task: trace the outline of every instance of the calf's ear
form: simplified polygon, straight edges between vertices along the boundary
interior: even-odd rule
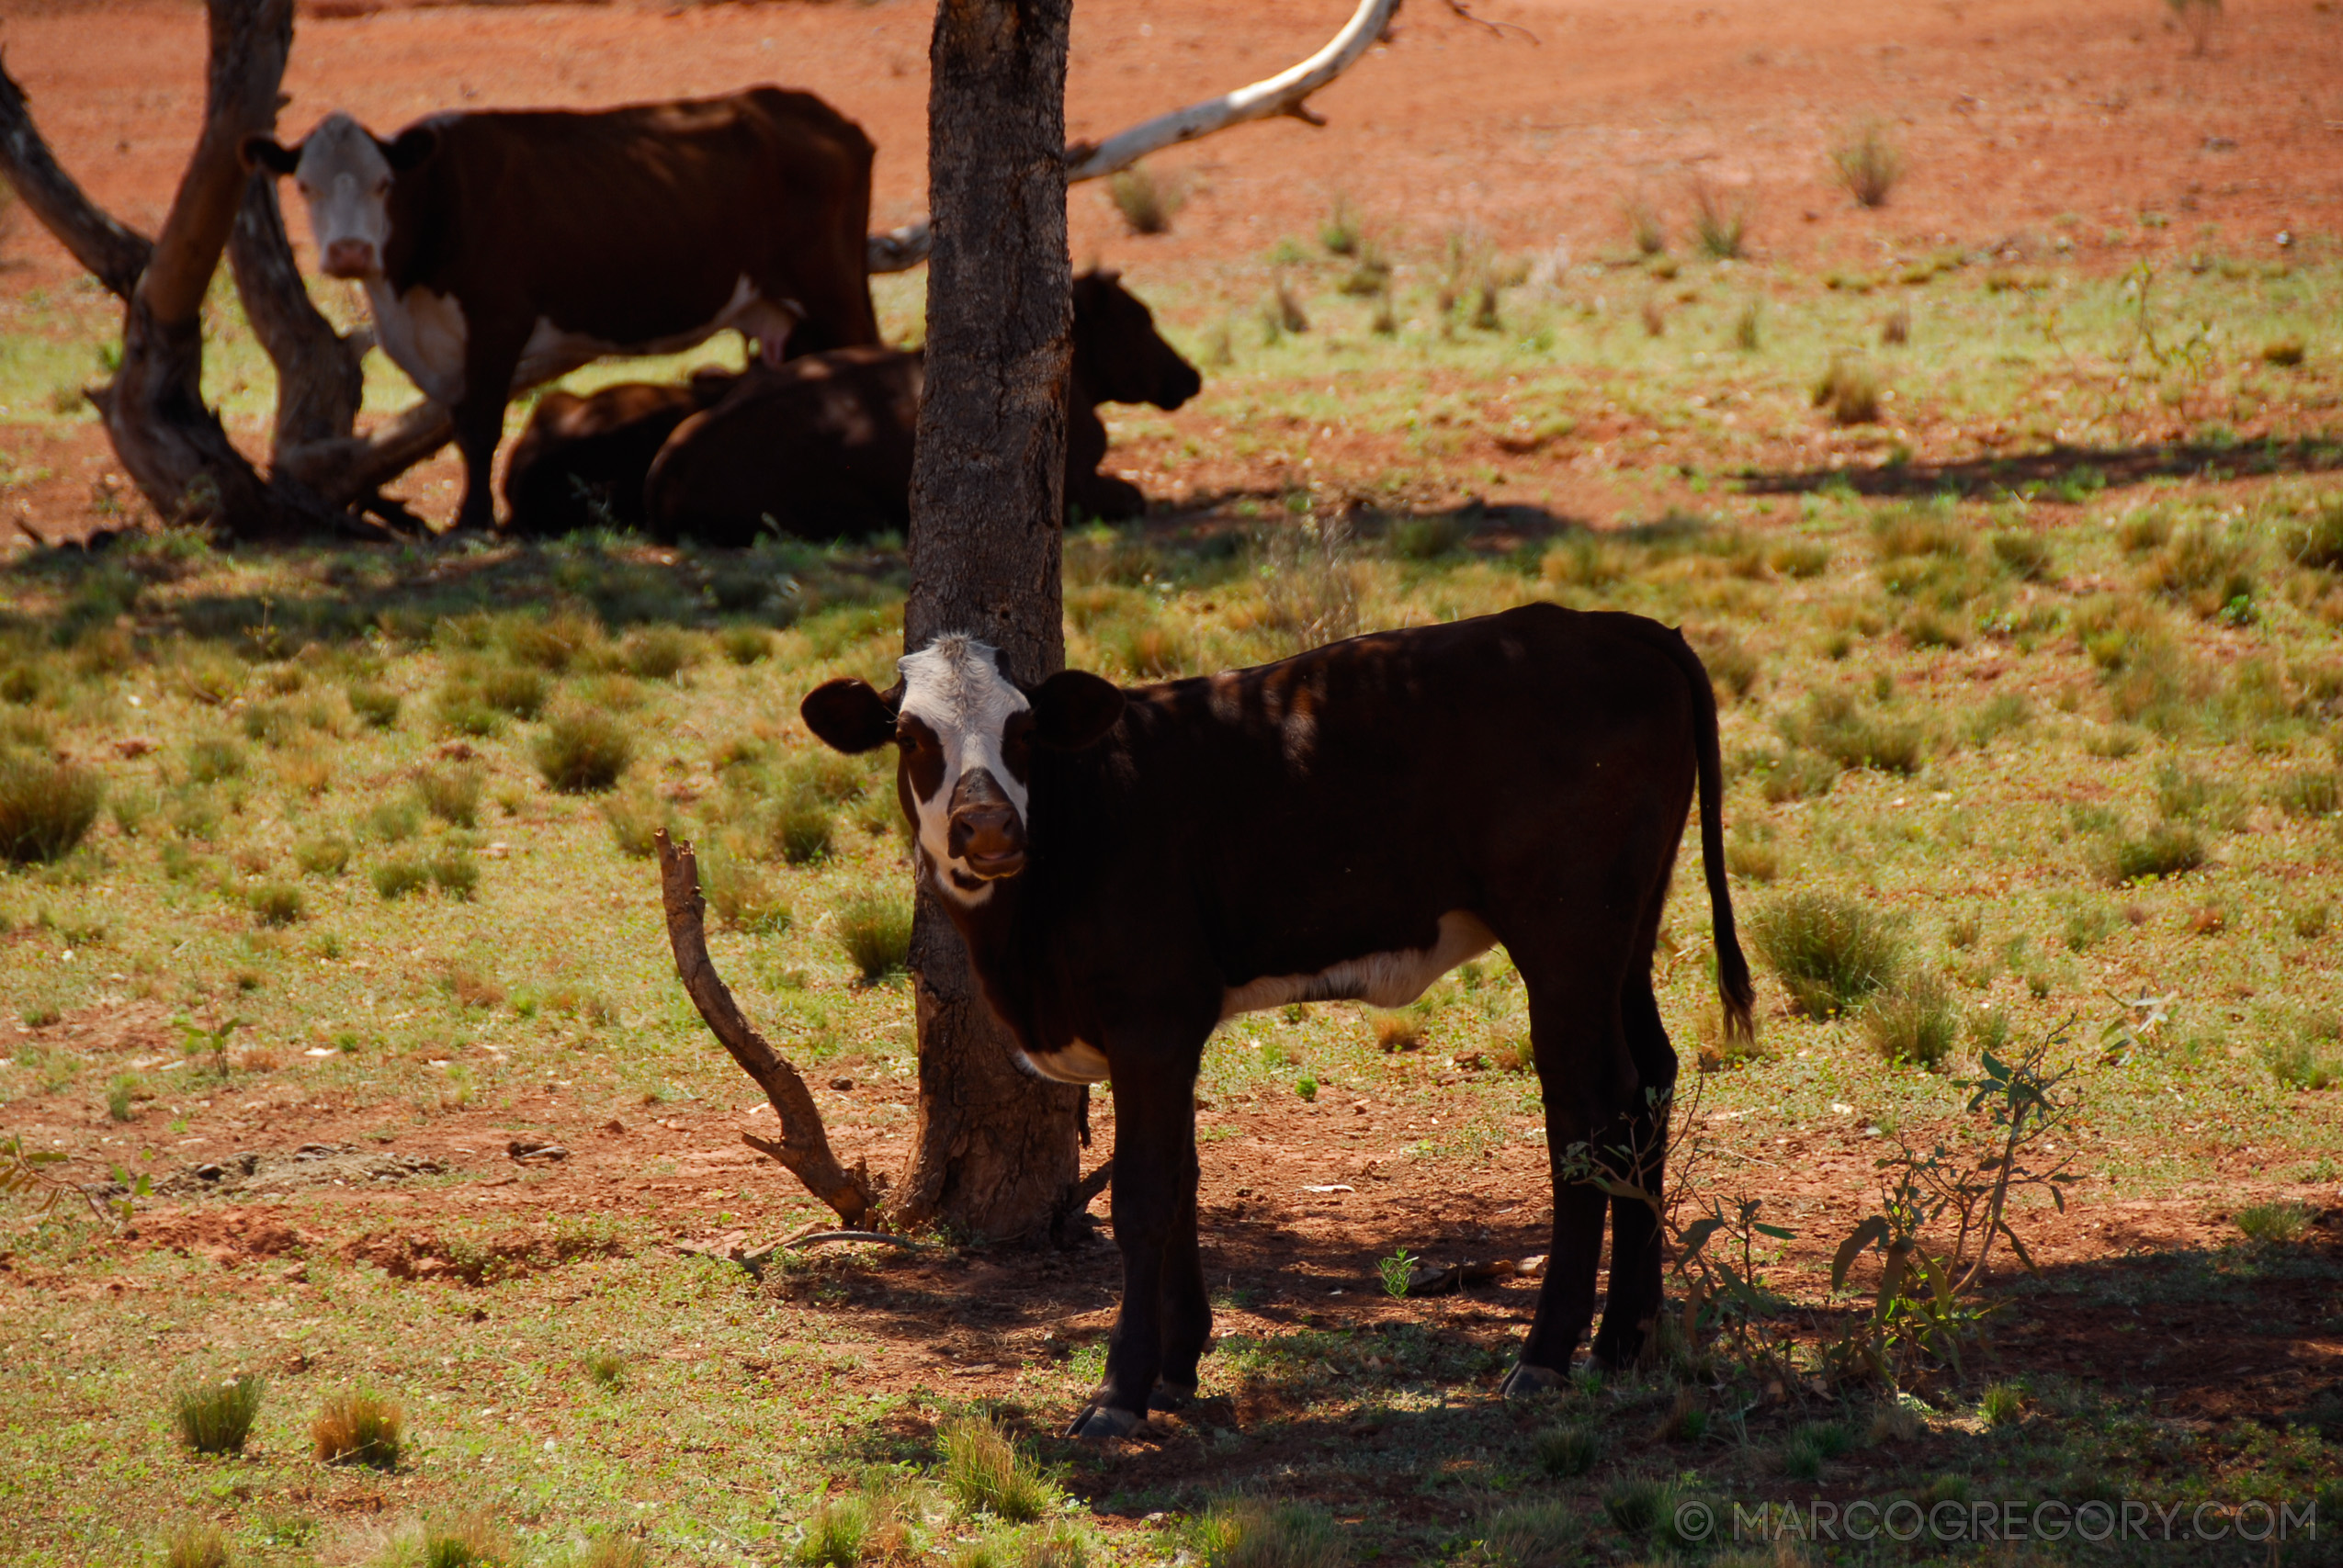
[[[813,734],[830,747],[849,754],[869,751],[894,739],[897,722],[896,709],[864,680],[840,677],[813,689],[801,703],[801,717]]]
[[[288,175],[293,172],[299,162],[300,151],[299,146],[288,148],[271,136],[255,133],[245,136],[239,144],[240,161],[247,170],[264,168],[277,175]]]
[[[1126,704],[1124,694],[1111,682],[1087,671],[1065,671],[1048,678],[1028,697],[1036,721],[1034,742],[1055,750],[1074,750],[1089,747],[1103,739],[1120,718]]]

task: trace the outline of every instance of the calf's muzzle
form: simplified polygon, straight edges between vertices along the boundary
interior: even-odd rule
[[[989,769],[978,768],[963,775],[954,788],[949,822],[948,845],[951,854],[981,878],[995,879],[1014,875],[1024,868],[1026,848],[1024,827],[1017,810]]]

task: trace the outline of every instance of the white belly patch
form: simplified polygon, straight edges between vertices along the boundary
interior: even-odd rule
[[[463,398],[468,324],[458,300],[418,286],[399,296],[379,275],[368,280],[366,288],[378,344],[427,398],[449,407]]]
[[[1224,992],[1222,1018],[1304,1001],[1358,999],[1381,1008],[1398,1008],[1411,1001],[1442,975],[1494,946],[1496,936],[1475,914],[1453,909],[1441,916],[1435,943],[1428,949],[1409,949],[1368,954],[1341,962],[1316,974],[1262,976]]]
[[[1087,1085],[1104,1081],[1109,1076],[1107,1059],[1098,1048],[1086,1042],[1077,1040],[1058,1051],[1044,1053],[1020,1053],[1024,1062],[1038,1076],[1055,1082]]]

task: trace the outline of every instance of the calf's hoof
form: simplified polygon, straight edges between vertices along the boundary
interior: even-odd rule
[[[1536,1397],[1564,1386],[1568,1380],[1564,1372],[1525,1362],[1519,1362],[1509,1372],[1500,1387],[1499,1396],[1507,1400],[1523,1400]]]
[[[1138,1428],[1144,1419],[1144,1415],[1104,1404],[1092,1404],[1075,1419],[1069,1431],[1069,1436],[1081,1438],[1104,1439],[1126,1438]]]
[[[1185,1409],[1195,1398],[1198,1386],[1194,1382],[1182,1383],[1160,1377],[1149,1395],[1149,1410],[1169,1412]]]

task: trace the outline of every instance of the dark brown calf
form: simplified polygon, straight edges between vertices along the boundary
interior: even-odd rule
[[[1746,1034],[1751,994],[1722,864],[1720,764],[1713,691],[1700,660],[1677,632],[1642,617],[1537,604],[1476,620],[1357,637],[1270,666],[1123,691],[1081,671],[1016,686],[984,644],[948,636],[900,661],[901,682],[883,695],[860,681],[836,680],[809,694],[801,711],[816,736],[847,752],[899,745],[899,792],[916,833],[918,871],[963,933],[983,990],[1036,1073],[1069,1082],[1110,1079],[1117,1115],[1112,1211],[1126,1286],[1103,1384],[1074,1430],[1112,1437],[1193,1391],[1211,1324],[1196,1236],[1194,1083],[1205,1040],[1224,1018],[1290,1002],[1345,998],[1399,1007],[1453,966],[1501,942],[1526,985],[1556,1190],[1551,1266],[1509,1393],[1558,1382],[1591,1320],[1607,1200],[1569,1172],[1573,1148],[1647,1150],[1617,1173],[1658,1195],[1675,1062],[1650,985],[1651,958],[1679,841],[1696,796],[1727,1029]],[[1660,1237],[1647,1204],[1611,1201],[1612,1289],[1592,1353],[1608,1365],[1636,1357],[1660,1307]]]
[[[684,420],[720,401],[740,378],[734,372],[706,367],[682,384],[619,383],[583,397],[561,390],[550,390],[538,401],[525,432],[510,452],[503,485],[508,511],[506,531],[529,536],[554,536],[597,525],[640,528],[643,525],[642,480],[662,446]]]
[[[766,525],[800,537],[829,538],[906,528],[923,358],[918,353],[856,350],[821,355],[745,378],[721,404],[682,423],[662,447],[645,481],[646,508],[654,536],[722,545],[745,545]],[[1200,376],[1156,331],[1150,311],[1108,271],[1078,276],[1073,287],[1073,352],[1065,485],[1067,508],[1080,516],[1119,518],[1143,513],[1147,498],[1134,484],[1097,471],[1107,447],[1106,430],[1094,410],[1101,402],[1144,402],[1176,409],[1200,389]]]

